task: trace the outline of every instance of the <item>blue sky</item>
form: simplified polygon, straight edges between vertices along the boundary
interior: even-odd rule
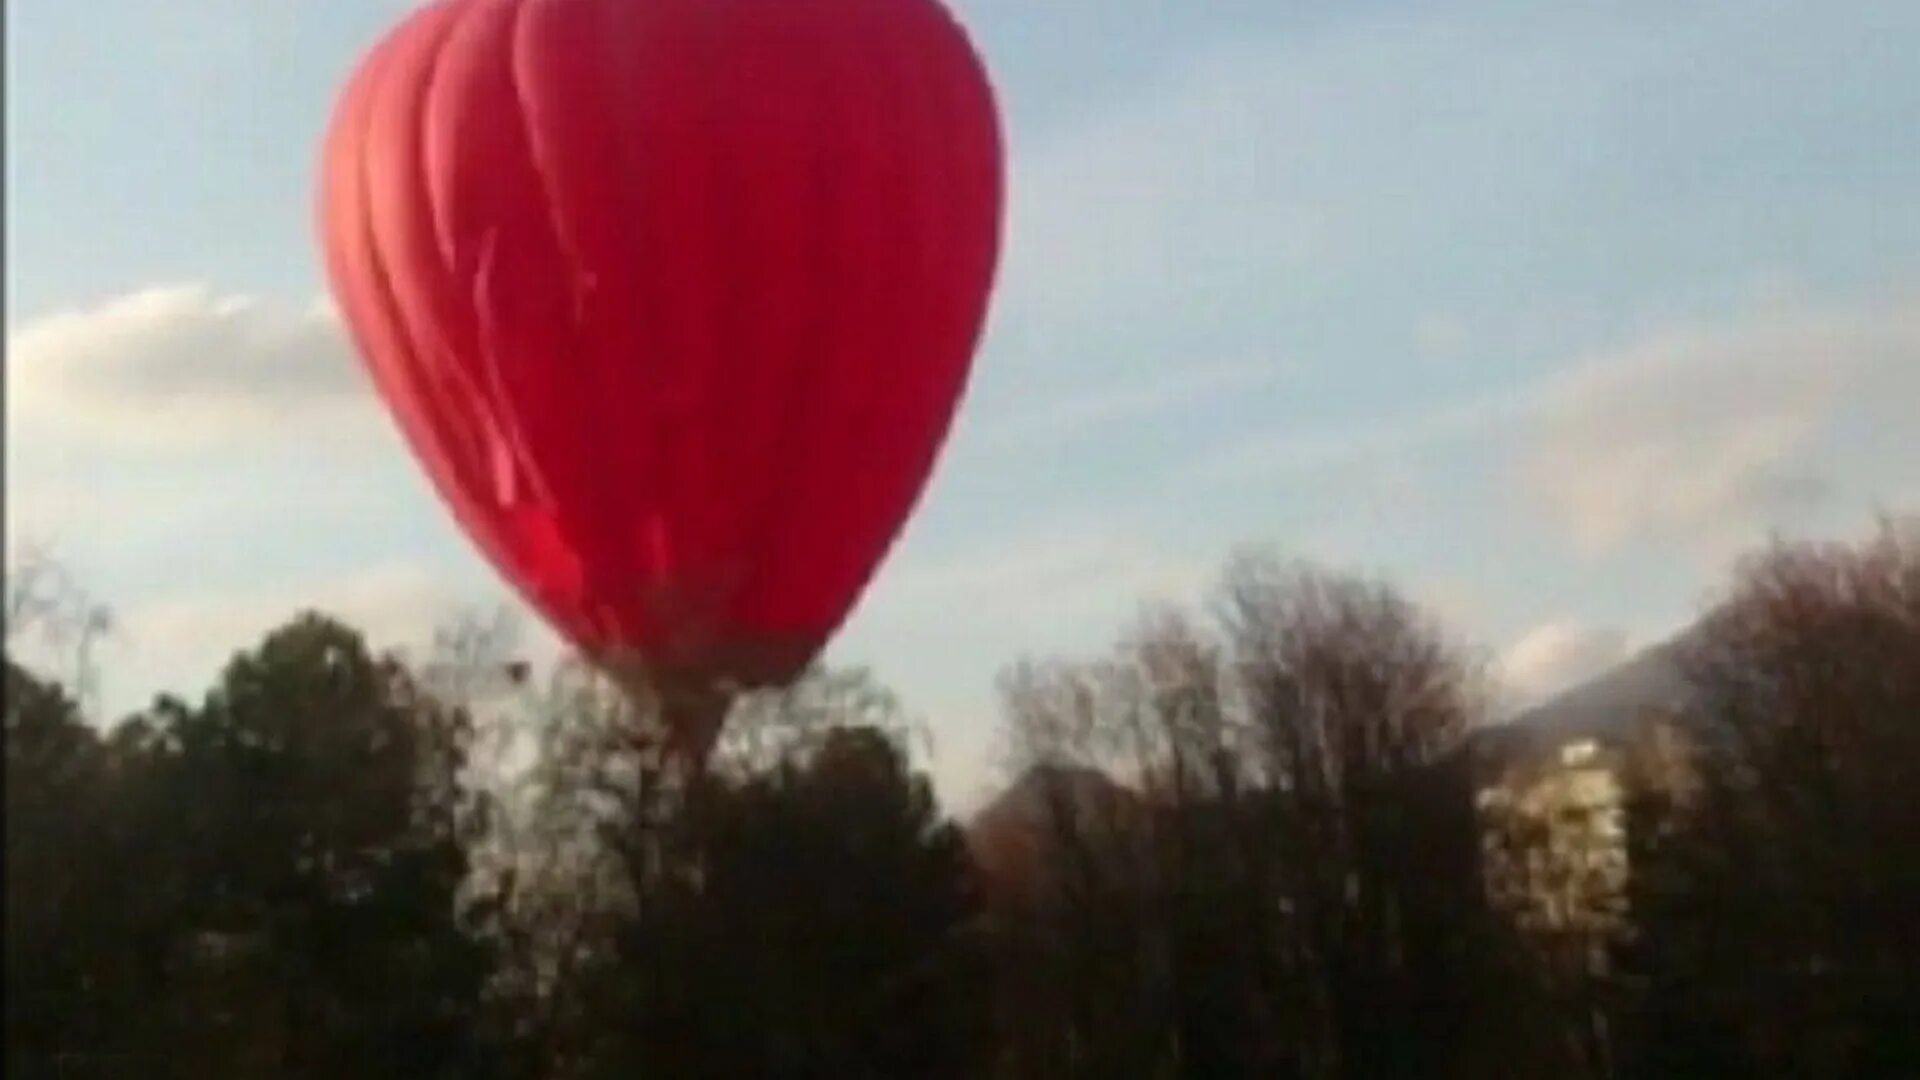
[[[1920,497],[1920,64],[1920,6],[1879,2],[1314,4],[976,0],[956,5],[983,50],[1008,115],[1012,178],[1007,260],[967,407],[920,514],[830,657],[874,666],[934,727],[942,789],[965,804],[991,779],[996,669],[1023,653],[1099,649],[1147,597],[1198,597],[1233,546],[1248,541],[1393,577],[1496,659],[1518,693],[1545,693],[1672,629],[1723,579],[1726,559],[1771,532],[1833,535]],[[121,634],[105,657],[104,708],[120,712],[162,687],[197,690],[230,651],[303,604],[342,610],[387,642],[419,642],[449,610],[504,601],[387,430],[324,308],[311,228],[314,155],[334,92],[357,55],[407,6],[397,0],[300,3],[23,0],[7,12],[8,542],[48,545],[120,614]]]

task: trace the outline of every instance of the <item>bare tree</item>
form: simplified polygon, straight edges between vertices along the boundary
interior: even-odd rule
[[[1282,938],[1286,964],[1300,985],[1310,1051],[1305,1070],[1312,1074],[1383,1075],[1410,1068],[1439,1069],[1447,1063],[1412,1055],[1443,1051],[1447,1033],[1435,1022],[1464,1008],[1453,954],[1479,898],[1469,787],[1455,753],[1484,708],[1484,681],[1476,664],[1427,613],[1386,584],[1248,552],[1230,564],[1220,600],[1245,712],[1258,745],[1258,782],[1271,794],[1269,831],[1281,844],[1281,888],[1290,916]]]
[[[904,747],[918,743],[929,753],[933,746],[926,725],[907,713],[899,699],[864,669],[815,669],[789,686],[745,694],[733,703],[714,751],[711,767],[737,776],[762,772],[784,761],[811,756],[834,730],[849,727],[865,727],[880,731]]]
[[[49,659],[51,677],[69,687],[81,705],[96,706],[98,690],[97,648],[113,634],[116,626],[110,610],[80,586],[67,567],[42,548],[29,547],[17,556],[7,570],[4,605],[6,645],[9,654],[36,653]]]
[[[1109,657],[1085,663],[1025,663],[1002,676],[1009,742],[1030,776],[1072,791],[1089,771],[1125,785],[1137,810],[1108,823],[1058,799],[1026,849],[1068,900],[1042,912],[1039,935],[1059,957],[1100,949],[1126,960],[1101,1001],[1072,1008],[1108,1024],[1071,1028],[1080,1047],[1106,1039],[1133,1055],[1123,1067],[1191,1075],[1386,1075],[1439,1062],[1463,989],[1450,961],[1450,924],[1479,903],[1471,801],[1455,751],[1483,706],[1477,667],[1431,618],[1386,585],[1247,553],[1228,566],[1211,627],[1176,609],[1148,609]],[[1070,1064],[1089,1076],[1117,1063],[1083,1058]],[[1121,930],[1089,934],[1118,912],[1131,921]],[[1100,985],[1082,975],[1067,992]]]
[[[1857,544],[1775,544],[1741,565],[1728,596],[1713,607],[1683,654],[1692,696],[1682,720],[1694,745],[1694,790],[1684,806],[1649,806],[1636,821],[1632,903],[1638,933],[1625,958],[1647,988],[1641,1056],[1661,1069],[1731,1061],[1762,1073],[1804,1075],[1912,1075],[1920,1066],[1914,1007],[1920,990],[1920,872],[1913,857],[1920,839],[1920,518],[1886,521],[1872,538]]]

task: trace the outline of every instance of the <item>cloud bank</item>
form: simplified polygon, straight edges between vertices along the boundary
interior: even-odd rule
[[[1803,311],[1725,325],[1663,332],[1578,366],[1544,386],[1516,470],[1526,496],[1584,554],[1603,554],[1633,542],[1710,540],[1792,523],[1825,504],[1854,463],[1840,456],[1859,449],[1839,444],[1868,440],[1920,462],[1920,430],[1905,413],[1920,401],[1920,306],[1905,304],[1858,310]]]
[[[152,287],[87,308],[66,311],[34,321],[9,338],[8,377],[13,406],[22,420],[114,446],[159,449],[202,449],[237,439],[284,435],[289,424],[365,422],[372,396],[331,307],[319,302],[300,309],[241,294],[223,294],[201,285]]]

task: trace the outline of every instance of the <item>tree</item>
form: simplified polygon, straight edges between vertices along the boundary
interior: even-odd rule
[[[828,733],[813,749],[761,773],[737,779],[715,774],[696,785],[674,826],[675,872],[634,881],[643,897],[639,915],[621,931],[601,989],[615,1016],[634,1017],[621,1043],[608,1047],[607,1075],[633,1075],[646,1068],[666,1075],[975,1076],[982,1031],[969,1017],[982,1003],[970,927],[976,900],[958,831],[940,818],[926,777],[910,775],[898,744],[872,728],[843,728]]]
[[[151,1028],[152,974],[164,949],[164,908],[153,890],[126,887],[149,849],[135,836],[139,819],[124,796],[141,787],[142,728],[103,736],[86,718],[82,707],[96,682],[95,647],[112,631],[112,619],[61,564],[43,552],[30,552],[9,568],[6,595],[6,961],[7,1017],[6,1071],[11,1075],[81,1075],[144,1070],[144,1033]],[[27,669],[21,655],[37,656],[55,675]]]
[[[1289,914],[1281,952],[1304,993],[1309,1073],[1354,1076],[1422,1075],[1457,1068],[1457,1034],[1470,1012],[1465,946],[1484,913],[1471,781],[1458,750],[1482,710],[1481,684],[1473,662],[1425,612],[1388,585],[1251,554],[1240,557],[1229,570],[1224,600],[1228,631],[1258,754],[1256,780],[1267,793],[1267,834],[1282,843],[1279,876]]]
[[[468,845],[484,818],[459,781],[468,729],[465,717],[423,696],[397,662],[372,656],[357,634],[336,622],[309,614],[236,657],[200,707],[164,698],[102,740],[80,725],[70,699],[10,666],[8,674],[9,1056],[32,1053],[55,1074],[225,1076],[474,1076],[486,1073],[475,1010],[492,958],[462,917]]]
[[[96,653],[99,645],[113,634],[114,622],[111,612],[80,585],[69,569],[43,549],[28,549],[7,567],[4,604],[5,636],[10,662],[32,653],[48,661],[52,680],[65,683],[82,703],[90,701],[97,682]]]
[[[1480,705],[1474,667],[1426,615],[1388,586],[1248,553],[1228,567],[1212,631],[1180,612],[1152,612],[1109,658],[1089,664],[1021,665],[1004,677],[1012,737],[1037,776],[1074,776],[1090,768],[1132,787],[1142,810],[1104,822],[1065,803],[1043,819],[1041,860],[1058,884],[1059,904],[1015,910],[1008,978],[1019,983],[1051,961],[1061,971],[1049,980],[1070,998],[1045,1014],[1067,1046],[1027,1047],[1018,1074],[1386,1076],[1444,1072],[1456,1066],[1455,1032],[1468,1012],[1465,943],[1483,915],[1470,782],[1457,750]]]
[[[510,983],[525,1023],[526,1068],[539,1075],[968,1075],[983,1042],[969,1017],[985,1007],[971,931],[976,893],[960,834],[939,813],[927,777],[909,769],[905,743],[913,729],[893,697],[864,673],[815,671],[784,691],[755,694],[737,703],[710,768],[671,801],[648,797],[648,702],[629,702],[585,668],[565,664],[528,711],[538,719],[540,750],[501,853],[515,875]]]
[[[51,1074],[62,1050],[84,1046],[100,1035],[101,1004],[115,989],[110,978],[115,945],[108,911],[103,909],[102,857],[107,836],[107,751],[96,733],[81,720],[76,704],[61,687],[38,678],[8,659],[5,672],[6,842],[5,976],[6,982],[6,1070],[9,1075]]]
[[[310,614],[273,633],[254,651],[237,656],[201,709],[172,718],[169,735],[178,748],[167,763],[192,851],[184,853],[196,883],[188,910],[201,929],[253,941],[279,976],[287,1039],[280,1064],[284,1075],[472,1075],[481,1063],[472,1022],[490,962],[485,947],[460,919],[470,844],[486,820],[460,781],[471,727],[467,717],[424,695],[399,663],[371,655],[357,634],[336,622]]]
[[[1920,1067],[1920,864],[1920,679],[1920,521],[1887,522],[1875,538],[1858,546],[1777,544],[1744,564],[1728,597],[1711,611],[1686,651],[1691,703],[1682,719],[1691,740],[1697,783],[1687,800],[1644,798],[1635,809],[1633,910],[1639,933],[1623,952],[1627,967],[1645,986],[1635,1055],[1643,1072],[1708,1065],[1779,1076],[1907,1076]]]

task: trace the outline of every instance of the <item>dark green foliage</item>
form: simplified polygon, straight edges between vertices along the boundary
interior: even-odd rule
[[[473,1076],[480,1065],[475,1009],[491,965],[486,947],[457,917],[457,894],[467,876],[467,845],[481,821],[456,781],[464,757],[465,719],[418,694],[397,664],[370,656],[355,632],[311,615],[296,621],[233,661],[202,707],[164,700],[101,742],[51,690],[10,669],[8,694],[9,884],[9,1060],[26,1072],[52,1067],[52,1056],[81,1054],[115,1076],[138,1060],[140,1075]],[[14,966],[16,938],[27,958]],[[15,1000],[24,1003],[16,1038]]]
[[[110,1000],[126,996],[121,912],[102,902],[108,891],[108,810],[109,752],[63,691],[7,660],[5,694],[6,784],[6,922],[5,927],[6,1031],[9,1074],[20,1063],[46,1060],[63,1048],[98,1044]]]
[[[667,841],[671,854],[668,873],[648,874],[635,844],[624,861],[639,910],[618,932],[607,963],[588,979],[596,1008],[608,1024],[596,1075],[893,1077],[974,1076],[983,1043],[984,983],[971,923],[976,901],[959,833],[939,819],[926,777],[910,774],[899,746],[872,728],[834,729],[811,752],[744,779],[712,775],[692,789]]]

